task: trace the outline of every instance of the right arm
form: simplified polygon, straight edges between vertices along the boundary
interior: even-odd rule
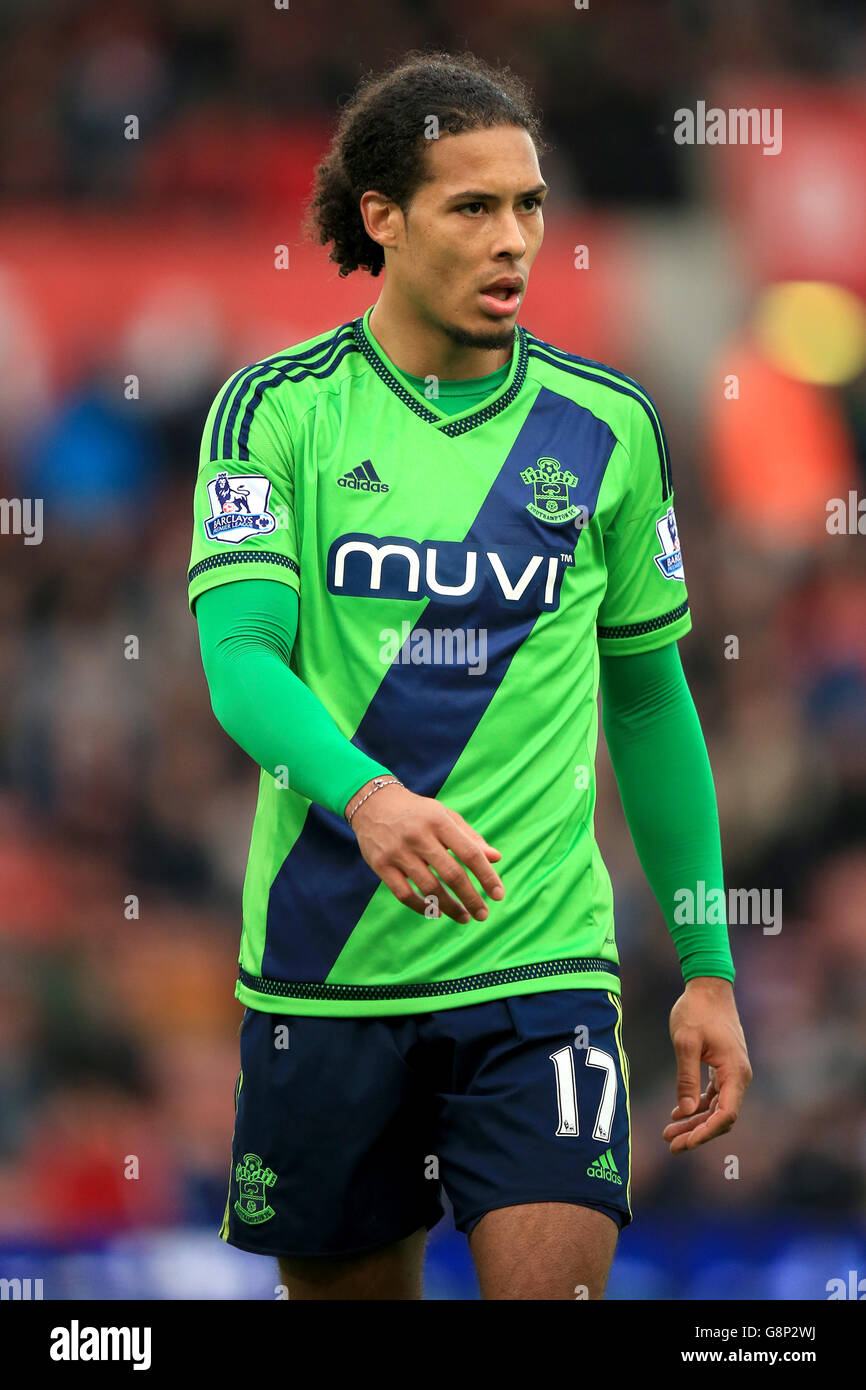
[[[299,603],[295,589],[274,580],[246,579],[215,586],[200,594],[195,603],[203,667],[210,692],[212,711],[220,724],[254,761],[275,777],[284,776],[292,790],[342,816],[348,803],[373,776],[390,775],[388,769],[361,751],[342,734],[324,705],[290,668],[290,657],[297,630]]]
[[[278,778],[282,773],[292,790],[342,816],[349,816],[363,857],[401,903],[424,916],[427,896],[434,895],[442,912],[460,922],[469,921],[469,911],[481,921],[489,912],[459,860],[472,869],[487,892],[500,899],[505,891],[489,860],[502,856],[457,814],[433,798],[420,796],[396,784],[377,790],[355,811],[374,776],[391,775],[388,769],[358,749],[339,729],[324,705],[289,666],[298,623],[298,595],[289,584],[252,578],[216,585],[199,594],[194,603],[203,664],[215,717],[228,734],[265,770]],[[443,882],[459,898],[456,902],[442,887]]]

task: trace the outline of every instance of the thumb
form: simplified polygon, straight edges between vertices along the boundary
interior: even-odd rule
[[[700,1074],[701,1042],[700,1035],[696,1029],[687,1028],[678,1031],[673,1040],[677,1063],[677,1098],[679,1111],[685,1115],[690,1115],[696,1108],[700,1091]]]

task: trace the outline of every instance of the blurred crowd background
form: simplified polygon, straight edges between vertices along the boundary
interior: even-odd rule
[[[302,243],[302,204],[340,107],[362,73],[428,44],[508,63],[533,84],[549,135],[547,240],[533,271],[521,321],[540,337],[635,375],[656,399],[670,443],[694,630],[680,645],[716,775],[728,885],[782,892],[782,931],[732,925],[738,1001],[756,1076],[734,1132],[691,1155],[673,1160],[660,1136],[676,1097],[667,1015],[682,986],[671,941],[635,860],[602,741],[596,829],[614,882],[632,1084],[634,1225],[620,1239],[610,1298],[824,1298],[828,1279],[866,1272],[866,514],[857,532],[857,502],[866,495],[866,13],[855,0],[666,0],[571,7],[555,0],[392,0],[377,6],[256,0],[3,0],[0,20],[0,494],[44,501],[44,535],[0,534],[0,1275],[45,1278],[45,1297],[272,1297],[276,1271],[215,1239],[226,1196],[241,1007],[233,997],[242,884],[258,771],[213,719],[186,597],[192,495],[202,423],[215,390],[233,369],[353,317],[376,299],[381,282],[359,273],[341,282],[323,250]],[[780,109],[783,149],[677,144],[675,112],[696,105]],[[476,1297],[466,1244],[445,1219],[430,1238],[428,1297]],[[838,497],[849,519],[840,535],[828,530],[828,502]],[[678,787],[658,786],[659,815]],[[275,269],[277,246],[288,246],[288,268]]]

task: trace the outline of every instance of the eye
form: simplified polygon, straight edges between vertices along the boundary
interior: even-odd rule
[[[465,212],[471,209],[483,210],[485,206],[484,202],[478,201],[459,206],[458,211]]]
[[[542,200],[538,195],[534,195],[522,201],[524,206],[530,205],[530,211],[540,210],[542,204]]]

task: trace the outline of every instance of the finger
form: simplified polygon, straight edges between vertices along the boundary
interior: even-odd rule
[[[483,848],[498,860],[502,857],[501,852],[490,844],[481,833],[471,826],[468,823],[460,813],[448,807],[444,807],[447,813],[465,832],[471,836],[477,836],[481,843]]]
[[[706,1089],[702,1092],[696,1109],[692,1114],[697,1115],[706,1111],[714,1097],[718,1094],[712,1076]],[[671,1112],[671,1120],[677,1120],[684,1118],[678,1103]]]
[[[420,915],[426,916],[427,903],[415,892],[404,873],[392,865],[378,873],[381,879],[397,899],[402,904]]]
[[[449,832],[446,828],[441,837],[446,847],[454,851],[457,856],[475,875],[481,885],[490,896],[498,900],[504,897],[504,886],[501,879],[489,862],[479,841],[480,837],[474,841],[468,833],[455,826],[454,832]]]
[[[720,1106],[713,1114],[706,1119],[695,1129],[689,1133],[675,1137],[671,1144],[671,1152],[676,1153],[697,1148],[731,1129],[736,1120],[736,1115],[723,1110]]]
[[[740,1109],[745,1092],[751,1080],[751,1071],[746,1067],[735,1065],[728,1068],[724,1068],[718,1080],[720,1103],[722,1107],[737,1115]]]
[[[452,810],[449,805],[444,807],[445,811],[460,829],[472,844],[480,845],[482,853],[489,859],[502,859],[502,852],[484,838],[484,835],[461,816],[459,810]]]
[[[690,1116],[674,1116],[666,1128],[670,1130],[677,1126],[692,1128],[701,1123],[718,1107],[719,1098],[715,1096],[708,1099],[707,1104],[701,1109],[696,1111]]]
[[[695,1113],[701,1092],[700,1079],[700,1063],[702,1047],[702,1032],[696,1027],[683,1026],[679,1028],[672,1039],[677,1061],[677,1105],[682,1115]]]
[[[461,924],[470,922],[470,914],[460,901],[451,896],[437,877],[419,855],[413,855],[401,865],[411,882],[415,884],[424,897],[425,903],[425,916],[430,906],[429,900],[432,896],[441,913]]]
[[[668,1126],[665,1137],[667,1142],[672,1143],[672,1151],[681,1151],[685,1148],[697,1147],[698,1142],[703,1142],[731,1128],[736,1118],[717,1107],[708,1114],[697,1118],[694,1126],[681,1121],[675,1126]]]
[[[713,1114],[718,1107],[718,1102],[716,1098],[705,1111],[696,1113],[690,1117],[677,1119],[668,1123],[663,1132],[663,1136],[667,1141],[681,1133],[690,1132],[706,1121],[709,1114]]]
[[[489,910],[461,864],[440,845],[430,849],[428,860],[429,865],[451,892],[477,920],[484,920],[489,914]]]

